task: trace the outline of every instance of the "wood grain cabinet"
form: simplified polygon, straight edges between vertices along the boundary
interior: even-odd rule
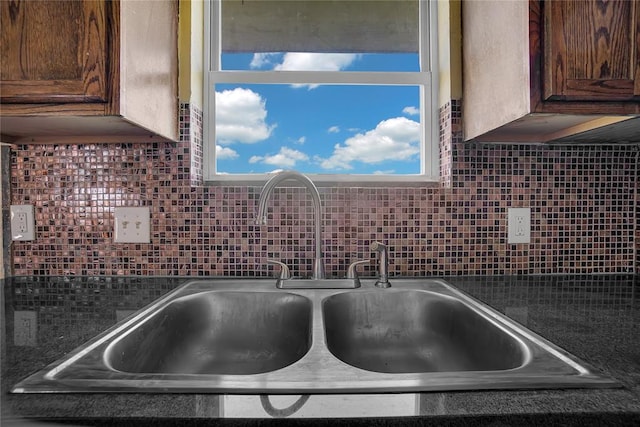
[[[463,99],[465,140],[497,142],[531,142],[578,141],[584,136],[584,141],[621,142],[640,142],[640,5],[639,1],[617,0],[516,1],[508,2],[498,1],[463,1]],[[588,139],[586,135],[597,130],[598,138]]]
[[[640,100],[640,6],[637,1],[620,0],[616,1],[599,1],[582,0],[578,1],[552,1],[544,3],[544,100],[585,101],[615,101]]]
[[[1,37],[0,56],[0,114],[2,139],[9,142],[54,142],[61,141],[100,142],[178,140],[177,65],[177,0],[0,0]]]

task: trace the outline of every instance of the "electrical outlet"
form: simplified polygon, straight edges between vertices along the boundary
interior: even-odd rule
[[[508,208],[508,244],[526,243],[530,243],[531,227],[531,208]]]
[[[114,229],[114,243],[150,243],[150,213],[148,207],[119,207],[114,209],[114,216],[115,220]]]
[[[30,241],[35,240],[35,232],[34,209],[33,205],[10,205],[10,218],[12,240],[17,241]]]
[[[19,346],[37,346],[37,317],[35,311],[24,310],[22,311],[14,311],[14,345]]]

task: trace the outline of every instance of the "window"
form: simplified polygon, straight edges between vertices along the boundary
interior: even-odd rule
[[[209,68],[205,78],[205,180],[210,181],[247,181],[264,179],[266,173],[283,169],[295,169],[308,174],[316,181],[363,181],[368,182],[434,181],[438,174],[438,127],[434,77],[432,66],[437,55],[435,42],[436,2],[413,0],[211,0],[205,9],[206,63]]]

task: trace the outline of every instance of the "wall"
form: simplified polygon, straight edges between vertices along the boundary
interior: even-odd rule
[[[1,246],[0,253],[0,279],[4,279],[7,273],[11,271],[10,258],[8,250],[10,246],[10,234],[11,229],[10,224],[10,212],[9,208],[10,202],[10,191],[9,178],[10,174],[9,165],[9,160],[10,156],[9,145],[0,142],[0,242]]]
[[[508,274],[637,272],[640,235],[639,146],[534,146],[480,145],[461,142],[461,102],[453,101],[441,108],[441,186],[392,188],[320,188],[324,209],[324,247],[329,275],[344,275],[349,262],[370,258],[369,243],[377,239],[389,244],[393,275],[489,275]],[[312,202],[301,189],[277,190],[270,225],[258,227],[251,223],[260,187],[202,186],[201,112],[184,104],[181,115],[181,139],[180,143],[56,145],[22,145],[12,152],[11,169],[12,203],[36,205],[37,241],[14,243],[13,264],[15,275],[119,275],[258,276],[270,274],[264,259],[277,258],[291,265],[294,273],[310,273],[313,254]],[[113,210],[119,206],[150,206],[152,218],[151,244],[116,244],[112,242]],[[532,206],[532,244],[507,245],[506,209],[510,207]]]
[[[202,97],[203,91],[203,38],[204,24],[203,20],[204,12],[204,2],[200,1],[183,1],[179,1],[179,34],[178,38],[179,48],[179,98],[181,102],[197,106],[202,109],[203,101]]]
[[[437,7],[438,13],[438,76],[439,82],[438,101],[438,105],[443,106],[452,99],[462,99],[462,37],[461,0],[440,0]]]

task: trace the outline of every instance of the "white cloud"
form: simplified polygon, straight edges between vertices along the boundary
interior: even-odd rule
[[[360,133],[348,139],[342,144],[336,144],[332,156],[326,159],[321,159],[320,165],[326,169],[353,169],[351,164],[355,161],[371,164],[380,163],[387,160],[403,161],[411,159],[420,152],[419,144],[420,138],[420,124],[404,117],[397,117],[380,122],[375,129]]]
[[[221,160],[232,160],[238,158],[238,153],[234,150],[230,148],[226,147],[223,147],[219,145],[216,145],[216,159]]]
[[[337,126],[333,126],[328,129],[328,133],[338,133],[340,132],[340,128]]]
[[[359,54],[339,53],[315,53],[293,52],[285,53],[256,53],[253,57],[250,66],[253,68],[271,68],[278,71],[338,71],[343,70],[351,65],[356,60],[361,56]],[[295,84],[291,87],[300,88],[305,87],[311,90],[320,86],[316,84]]]
[[[408,106],[403,109],[403,113],[407,114],[408,115],[419,115],[420,113],[420,109],[414,106]]]
[[[249,163],[261,163],[276,166],[283,168],[293,168],[297,162],[309,160],[309,157],[303,152],[285,147],[281,147],[279,153],[273,155],[259,156],[253,156],[249,159]]]
[[[272,65],[274,59],[282,54],[276,53],[254,53],[252,60],[249,67],[256,69],[257,68],[263,68]]]
[[[216,92],[216,141],[221,144],[242,143],[255,143],[267,139],[276,126],[266,124],[267,113],[266,103],[260,95],[248,89],[240,88]]]
[[[302,136],[298,138],[297,139],[292,137],[287,138],[287,141],[290,143],[297,145],[304,145],[306,142],[307,138],[306,136]]]
[[[313,53],[289,52],[284,55],[282,62],[274,67],[275,70],[286,71],[290,70],[299,71],[337,71],[345,69],[355,61],[359,56],[358,54],[338,53]]]

